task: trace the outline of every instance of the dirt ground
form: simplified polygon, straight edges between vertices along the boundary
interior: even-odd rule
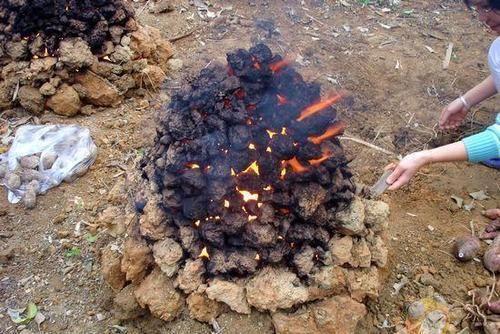
[[[170,74],[163,91],[127,100],[120,107],[69,119],[46,113],[40,119],[41,123],[76,123],[89,127],[99,150],[97,161],[86,175],[71,184],[64,184],[39,197],[36,209],[30,210],[8,203],[5,190],[0,193],[0,333],[17,333],[23,330],[11,322],[5,310],[34,302],[47,319],[39,327],[33,322],[27,328],[35,333],[210,333],[211,327],[189,319],[186,315],[169,324],[149,317],[129,322],[119,322],[111,315],[112,293],[100,276],[99,249],[109,243],[120,243],[95,224],[97,215],[108,205],[107,195],[114,184],[134,170],[134,165],[154,139],[154,120],[160,107],[185,79],[193,76],[211,61],[223,61],[226,51],[247,47],[262,40],[276,52],[296,56],[298,69],[306,79],[320,81],[325,92],[342,87],[352,94],[341,106],[341,117],[350,124],[345,136],[355,137],[401,155],[456,139],[479,130],[493,121],[496,99],[491,99],[475,109],[469,121],[456,133],[443,133],[435,126],[440,112],[447,103],[488,75],[486,54],[493,37],[459,1],[404,1],[392,7],[382,0],[367,6],[365,1],[326,1],[322,0],[286,1],[213,1],[209,10],[219,17],[204,20],[198,14],[197,8],[186,1],[172,1],[174,12],[151,15],[142,2],[135,3],[141,23],[158,27],[168,39],[188,35],[175,42],[176,56],[185,64],[180,71]],[[449,304],[459,306],[469,302],[467,291],[493,284],[493,279],[478,261],[460,264],[450,255],[451,243],[458,236],[481,230],[488,220],[480,215],[483,208],[500,207],[500,181],[498,171],[467,163],[436,164],[422,170],[405,189],[381,196],[392,207],[388,234],[389,262],[383,273],[385,281],[379,298],[368,303],[370,313],[359,326],[358,333],[391,333],[405,321],[405,306],[434,290],[442,295]],[[357,181],[370,185],[381,175],[383,166],[396,158],[349,140],[343,140]],[[224,333],[274,333],[269,316],[257,313],[245,317],[229,312],[218,319]],[[469,192],[486,190],[491,199],[474,202],[475,208],[470,212],[457,208],[449,196],[456,195],[470,202]],[[454,45],[449,69],[443,69],[443,60],[450,42]],[[406,276],[410,282],[395,295],[393,286]],[[430,271],[433,280],[422,283],[418,275]],[[67,251],[73,247],[80,249],[81,255],[71,256]],[[86,237],[96,231],[98,237],[96,242]],[[10,114],[10,122],[26,115]]]

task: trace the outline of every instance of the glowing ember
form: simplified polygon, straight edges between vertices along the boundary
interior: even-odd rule
[[[249,173],[250,171],[254,171],[257,175],[261,175],[259,173],[259,167],[257,163],[257,161],[254,161],[248,168],[243,171],[243,173]]]
[[[270,130],[266,130],[266,131],[271,139],[276,135],[277,135],[277,133]]]
[[[256,253],[255,260],[259,261],[260,260],[260,256],[261,255],[257,254]]]
[[[270,70],[274,73],[275,73],[279,71],[290,64],[292,61],[293,60],[289,58],[285,58],[281,60],[276,62],[269,65]]]
[[[285,176],[287,171],[286,168],[283,168],[281,171],[280,176],[282,180]]]
[[[286,97],[283,96],[279,94],[277,94],[278,104],[279,105],[283,105],[287,103],[287,101]]]
[[[286,162],[292,167],[292,168],[294,172],[298,173],[302,173],[307,171],[307,168],[303,166],[302,165],[295,156],[294,158],[291,159]]]
[[[250,150],[255,150],[256,148],[254,144],[252,143],[250,143],[248,147]]]
[[[283,237],[282,236],[278,236],[277,239],[279,240],[283,240]]]
[[[341,121],[338,121],[328,128],[322,135],[315,137],[309,137],[308,140],[313,143],[318,145],[319,144],[325,140],[343,133],[346,127],[345,123]]]
[[[339,101],[345,94],[346,93],[340,92],[342,93],[337,93],[324,100],[311,105],[303,110],[302,111],[298,119],[296,120],[301,121],[321,111],[335,103]]]
[[[191,169],[200,169],[200,165],[199,165],[195,163],[189,163],[191,164],[187,164],[187,167]]]
[[[269,147],[267,147],[266,150],[266,152],[272,153],[272,149]]]
[[[309,160],[309,163],[313,166],[317,166],[321,164],[323,162],[327,160],[333,155],[331,152],[327,151],[324,151],[322,157],[315,159]]]
[[[250,191],[243,190],[239,190],[237,187],[236,190],[243,195],[243,200],[246,202],[253,200],[257,201],[259,197],[259,194],[255,194],[248,192]]]
[[[252,221],[257,219],[257,216],[253,216],[251,214],[248,218],[248,221]]]
[[[236,176],[236,173],[232,167],[230,172],[231,174],[231,176]]]
[[[286,129],[287,128],[283,127],[281,133],[281,135],[285,135],[286,137],[287,134]]]
[[[207,249],[208,248],[204,247],[198,257],[201,258],[211,259],[210,258],[210,257],[207,251]]]
[[[224,200],[224,206],[225,208],[229,208],[230,204],[228,200]]]
[[[258,208],[262,207],[263,203],[258,203],[257,206]]]
[[[200,224],[200,220],[196,220],[198,221],[195,221],[194,225],[195,224],[198,228]]]
[[[263,190],[268,191],[272,190],[272,187],[269,185],[264,188],[263,189]]]

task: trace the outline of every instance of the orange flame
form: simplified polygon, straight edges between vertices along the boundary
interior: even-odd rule
[[[285,176],[287,171],[286,168],[284,168],[281,170],[280,177],[282,179],[284,179]]]
[[[256,149],[255,144],[251,143],[250,143],[248,147],[250,150],[255,150]]]
[[[230,172],[231,176],[236,176],[236,173],[232,167]]]
[[[248,168],[243,171],[243,173],[248,173],[252,170],[253,171],[258,175],[260,175],[259,172],[259,167],[257,163],[257,161],[254,161]]]
[[[322,152],[322,156],[320,158],[316,159],[309,160],[309,163],[313,166],[318,166],[323,162],[327,160],[332,156],[333,156],[333,153],[328,150],[326,150]]]
[[[199,227],[200,223],[200,220],[196,220],[198,221],[195,221],[194,225],[195,223],[195,226]]]
[[[309,137],[308,140],[313,143],[318,145],[319,144],[325,140],[343,133],[346,127],[345,123],[341,121],[337,121],[331,126],[322,134],[319,136]]]
[[[287,103],[287,101],[286,97],[283,96],[279,94],[277,94],[278,104],[279,105],[283,105]]]
[[[300,115],[298,119],[296,120],[301,121],[321,111],[335,103],[345,96],[345,92],[339,92],[341,93],[336,93],[333,95],[322,101],[313,104],[302,110]]]
[[[278,72],[279,71],[290,64],[293,60],[293,59],[287,57],[283,59],[274,63],[270,64],[269,65],[270,70],[274,73]]]
[[[248,219],[249,222],[257,219],[257,216],[254,216],[250,215],[249,214]]]
[[[270,130],[266,130],[266,131],[271,139],[276,135],[277,135],[277,133]]]
[[[243,195],[243,198],[244,202],[249,202],[247,201],[253,200],[257,201],[259,197],[259,194],[255,194],[248,192],[250,191],[243,190],[239,190],[237,186],[236,190]]]
[[[281,133],[281,135],[285,135],[286,137],[287,133],[287,129],[284,127],[283,126]]]
[[[200,169],[200,165],[199,165],[195,163],[188,163],[187,166],[188,168],[193,169]]]
[[[206,247],[204,247],[198,257],[201,258],[211,259],[210,258],[210,256],[209,255]]]
[[[307,171],[307,168],[303,166],[302,165],[295,156],[294,158],[291,159],[286,162],[292,167],[292,168],[294,172],[298,173],[302,173]]]

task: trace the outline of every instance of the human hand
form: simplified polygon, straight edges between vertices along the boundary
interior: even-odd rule
[[[397,165],[393,163],[387,166],[385,170],[394,169],[391,175],[388,177],[386,182],[391,185],[388,189],[391,190],[395,190],[401,187],[409,182],[409,181],[416,173],[420,168],[429,162],[428,151],[420,151],[408,155],[401,160]]]
[[[468,109],[460,99],[456,99],[444,108],[440,116],[439,123],[440,128],[445,129],[453,129],[459,126],[464,120],[468,112]]]

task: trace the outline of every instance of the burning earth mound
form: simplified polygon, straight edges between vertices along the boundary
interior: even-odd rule
[[[366,312],[363,299],[377,296],[379,284],[377,267],[386,265],[387,254],[382,235],[387,226],[388,208],[385,203],[362,199],[357,195],[342,147],[335,137],[343,132],[345,124],[339,120],[333,104],[341,100],[343,93],[334,93],[321,100],[319,84],[305,82],[287,60],[273,54],[267,46],[260,44],[248,50],[238,50],[227,55],[228,66],[212,65],[202,70],[186,89],[175,95],[161,117],[156,144],[141,166],[148,193],[138,197],[136,205],[141,214],[138,224],[125,243],[123,257],[104,256],[105,278],[119,292],[116,300],[117,308],[123,308],[123,295],[132,293],[141,307],[148,307],[154,315],[168,321],[181,314],[185,293],[190,316],[201,321],[212,321],[227,305],[234,311],[247,314],[254,308],[273,312],[273,321],[277,332],[287,332],[287,324],[295,322],[313,332],[334,332],[338,325],[350,333]],[[275,312],[279,309],[289,309],[313,300],[321,300],[296,313]],[[328,322],[318,319],[327,311]],[[117,280],[113,269],[124,274]]]

